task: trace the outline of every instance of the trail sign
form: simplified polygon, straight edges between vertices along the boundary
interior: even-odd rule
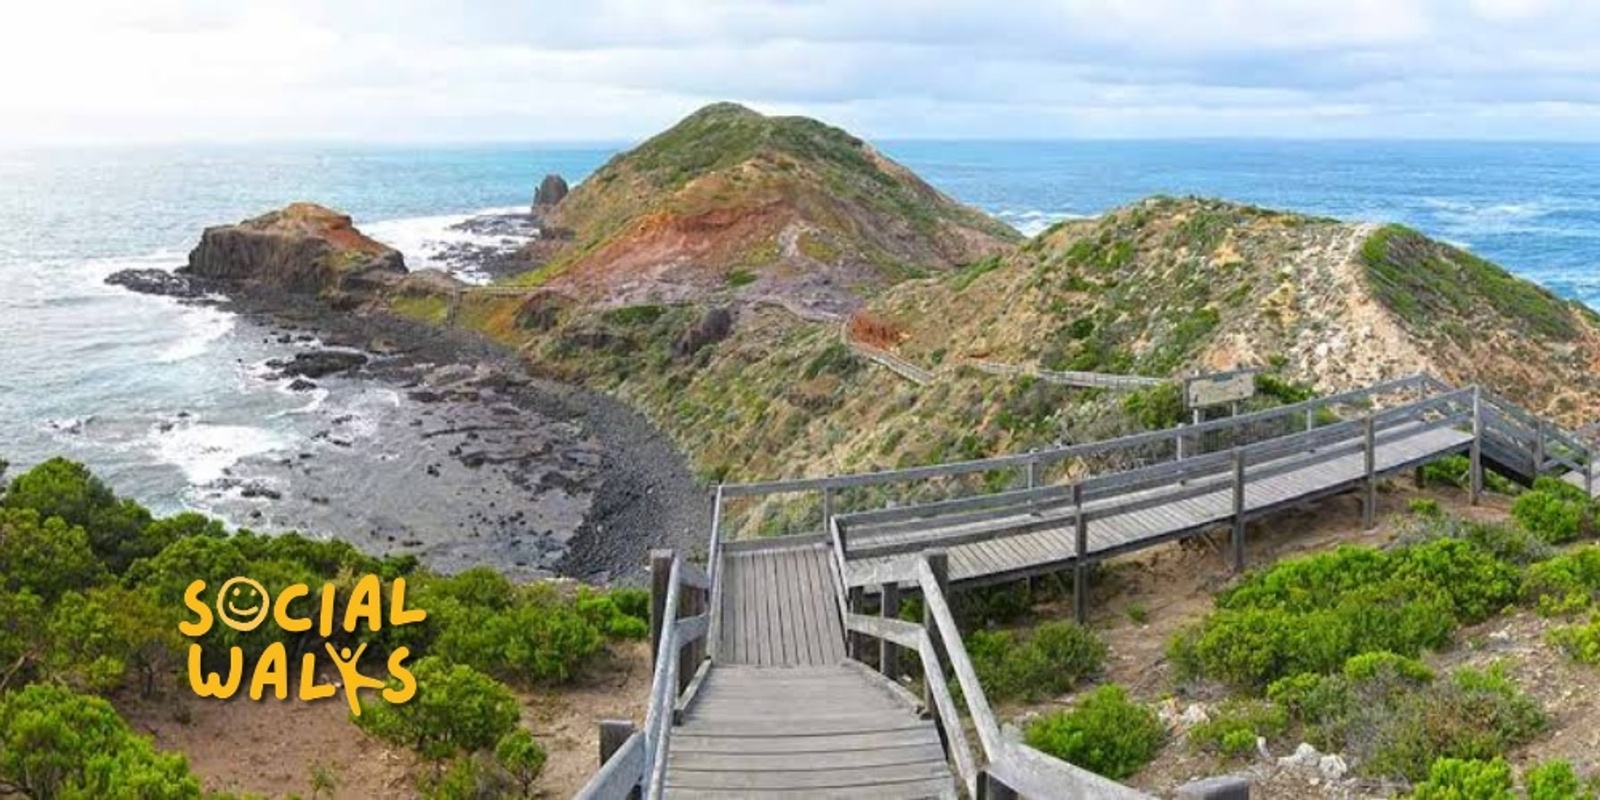
[[[1256,391],[1256,376],[1260,370],[1251,368],[1185,378],[1184,387],[1185,408],[1199,409],[1236,403],[1253,397]]]

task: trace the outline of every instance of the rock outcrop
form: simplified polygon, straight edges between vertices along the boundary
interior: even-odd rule
[[[558,174],[547,174],[543,179],[536,190],[533,202],[533,210],[536,215],[555,206],[565,198],[569,191],[569,186],[563,177]]]
[[[407,272],[400,252],[359,232],[348,216],[313,203],[297,203],[235,225],[207,227],[182,272],[206,279],[297,293],[331,296],[369,293],[390,286]]]

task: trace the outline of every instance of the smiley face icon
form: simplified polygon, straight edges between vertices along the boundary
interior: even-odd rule
[[[249,632],[258,627],[268,616],[270,603],[266,590],[258,581],[243,577],[235,577],[224,583],[218,593],[216,605],[218,615],[222,622],[240,632]]]

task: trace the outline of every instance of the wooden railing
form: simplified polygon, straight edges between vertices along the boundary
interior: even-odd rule
[[[660,798],[663,792],[671,732],[681,710],[692,698],[708,668],[706,645],[714,591],[712,578],[674,552],[662,550],[651,553],[652,589],[651,632],[654,670],[643,731],[634,730],[631,721],[606,721],[601,723],[602,767],[574,797],[586,800],[610,800],[621,797]]]
[[[1128,391],[1158,386],[1168,382],[1164,379],[1144,376],[1074,371],[1053,371],[1032,367],[977,360],[971,360],[964,363],[974,369],[991,374],[1016,377],[1033,377],[1048,383],[1084,388]]]
[[[1429,375],[1415,375],[1356,390],[1198,424],[1145,432],[1111,439],[972,460],[883,471],[725,485],[718,486],[717,503],[719,526],[728,524],[727,501],[779,494],[813,494],[820,497],[821,521],[807,533],[825,532],[828,519],[849,508],[842,495],[846,490],[912,484],[971,476],[1002,470],[1016,470],[1022,473],[1021,481],[1029,490],[1043,485],[1045,469],[1076,460],[1121,458],[1135,465],[1148,460],[1182,460],[1262,439],[1281,438],[1285,430],[1307,432],[1344,418],[1337,410],[1370,410],[1404,396],[1424,396],[1452,391],[1450,387]]]
[[[882,589],[881,617],[852,612],[842,587],[837,597],[847,636],[875,638],[880,644],[878,667],[889,680],[898,682],[898,647],[916,653],[922,668],[925,708],[936,717],[948,757],[967,798],[1006,798],[1022,796],[1044,800],[1133,800],[1147,795],[1003,736],[997,720],[973,666],[947,600],[948,555],[940,549],[907,556],[907,570],[923,599],[924,613],[922,625],[897,619],[899,584],[885,584]],[[848,585],[849,565],[839,558],[830,560],[840,587]],[[961,690],[962,706],[957,705],[946,675],[946,663]],[[966,723],[969,719],[979,741],[976,753],[968,739]],[[851,654],[862,661],[858,643]]]

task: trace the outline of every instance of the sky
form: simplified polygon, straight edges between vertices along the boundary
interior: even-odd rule
[[[269,140],[423,142],[518,141],[635,142],[707,102],[733,99],[765,112],[810,114],[874,138],[1008,139],[1263,137],[1538,139],[1600,141],[1600,4],[1591,0],[1053,0],[589,0],[579,3],[532,0],[13,0],[0,9],[0,144]]]

